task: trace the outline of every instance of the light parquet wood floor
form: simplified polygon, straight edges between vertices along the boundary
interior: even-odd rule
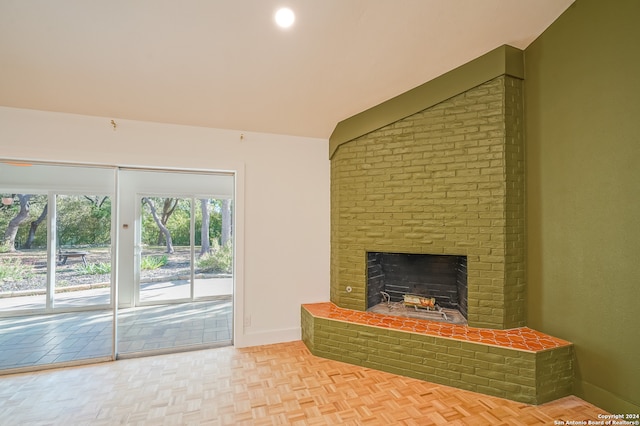
[[[525,425],[554,424],[554,420],[578,420],[597,419],[597,414],[605,412],[575,397],[570,397],[540,406],[532,406],[315,357],[299,342],[295,342],[240,349],[231,347],[126,360],[108,363],[0,377],[0,425],[309,425]]]

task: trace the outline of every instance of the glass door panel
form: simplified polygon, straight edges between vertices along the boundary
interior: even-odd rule
[[[232,276],[233,264],[233,251],[231,227],[232,208],[230,199],[223,199],[204,198],[197,200],[199,210],[196,216],[195,233],[195,244],[196,254],[194,284],[194,298],[199,299],[227,297],[231,297],[233,289],[233,280]]]
[[[46,221],[47,213],[47,195],[41,194],[2,194],[2,203],[0,207],[0,235],[3,239],[0,245],[0,316],[15,311],[29,311],[44,310],[46,306],[47,274],[47,242],[48,238]]]
[[[58,308],[82,308],[90,306],[110,306],[111,296],[111,200],[109,196],[91,195],[56,195],[56,266],[54,280],[54,288],[53,307]]]
[[[111,201],[109,197],[90,195],[57,195],[76,191],[78,185],[94,188],[97,193],[109,193],[114,187],[114,170],[106,168],[34,164],[14,165],[0,162],[1,194],[0,215],[0,236],[7,236],[0,244],[0,370],[13,372],[26,371],[53,364],[70,365],[90,359],[110,360],[113,349],[113,312],[110,308],[111,292]],[[106,264],[104,274],[93,274],[88,271],[99,261]],[[105,291],[98,299],[91,291]]]
[[[139,304],[153,304],[184,300],[190,300],[192,296],[191,283],[192,258],[191,237],[191,199],[176,197],[142,197],[140,201],[141,205],[139,244],[140,249],[139,264]]]
[[[155,196],[137,196],[139,204],[138,228],[138,284],[137,307],[118,310],[118,353],[123,356],[141,352],[163,352],[186,347],[196,347],[231,344],[232,335],[232,297],[233,285],[232,272],[233,258],[231,212],[231,200],[197,196],[171,197]]]

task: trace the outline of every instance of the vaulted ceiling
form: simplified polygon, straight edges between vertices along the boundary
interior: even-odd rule
[[[0,105],[107,117],[324,138],[328,138],[336,124],[340,121],[432,79],[504,44],[524,49],[566,9],[574,0],[161,0],[31,0],[0,0]],[[293,27],[283,30],[275,25],[273,15],[279,6],[289,6],[297,16]]]

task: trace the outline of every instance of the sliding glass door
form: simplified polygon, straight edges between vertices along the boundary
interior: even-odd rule
[[[0,370],[23,370],[50,364],[64,364],[111,358],[113,350],[113,282],[111,270],[111,247],[113,223],[112,195],[115,185],[115,169],[71,166],[0,162],[0,231],[3,238],[0,247]]]
[[[126,183],[128,194],[121,194],[124,205],[128,199],[134,201],[129,208],[123,207],[123,223],[135,223],[133,235],[127,230],[125,235],[134,237],[133,268],[134,284],[131,296],[124,287],[120,301],[122,306],[129,302],[132,307],[120,309],[118,315],[118,355],[124,356],[153,352],[164,352],[194,347],[207,347],[232,344],[233,284],[233,225],[232,216],[233,176],[228,174],[188,173],[128,170],[121,173],[121,186]]]
[[[230,173],[183,172],[66,165],[13,163],[0,160],[0,335],[0,373],[24,371],[51,364],[68,365],[112,359],[116,357],[232,344],[233,329],[234,175]]]

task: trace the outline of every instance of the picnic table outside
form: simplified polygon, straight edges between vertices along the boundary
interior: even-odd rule
[[[83,262],[83,263],[86,267],[87,264],[86,257],[89,253],[85,251],[59,251],[58,256],[58,260],[64,265],[70,257],[80,257]]]

